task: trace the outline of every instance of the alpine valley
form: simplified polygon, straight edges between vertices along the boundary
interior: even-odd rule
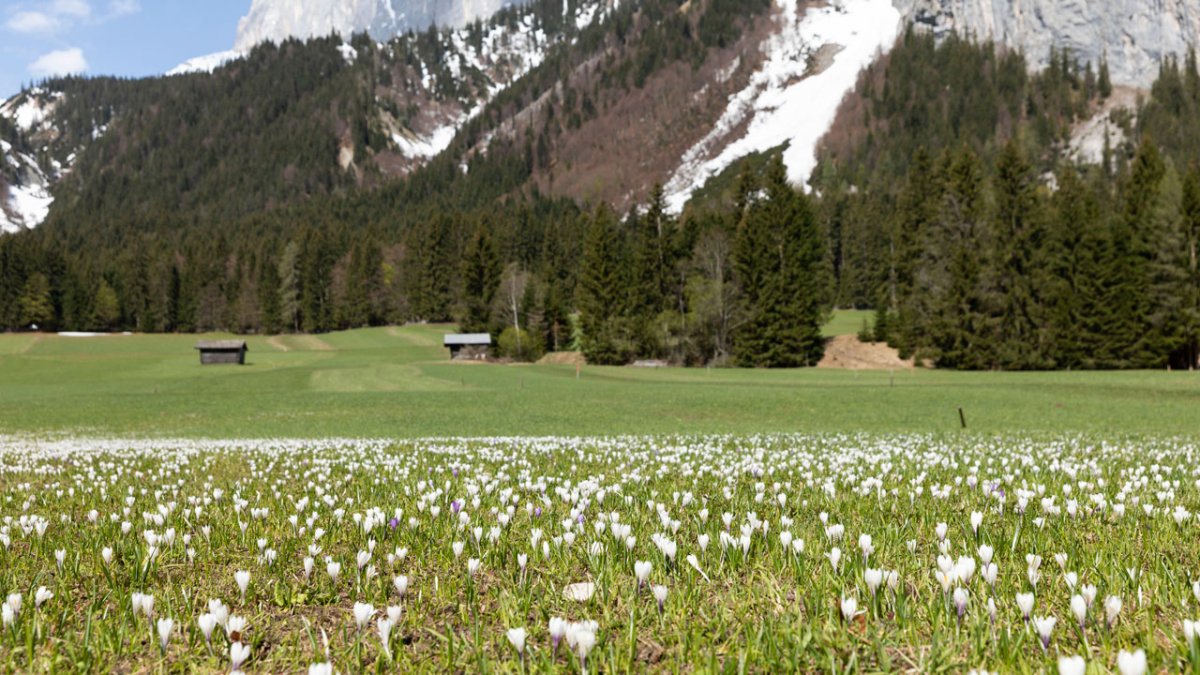
[[[1196,364],[1200,328],[1200,175],[1200,77],[1191,47],[1200,41],[1200,0],[452,0],[253,0],[230,51],[200,57],[153,78],[66,77],[46,80],[0,103],[0,245],[0,328],[167,331],[318,331],[395,322],[456,320],[466,329],[529,331],[541,349],[565,348],[582,334],[589,360],[614,363],[649,357],[692,363],[732,358],[750,365],[800,365],[820,359],[820,345],[797,346],[783,362],[753,362],[755,325],[769,342],[771,274],[807,299],[788,316],[820,316],[834,306],[876,309],[874,336],[939,365],[967,368],[1118,367]],[[782,251],[774,264],[749,250]],[[1130,340],[1106,340],[1119,328]]]

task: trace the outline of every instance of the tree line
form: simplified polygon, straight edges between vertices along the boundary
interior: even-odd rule
[[[536,162],[532,136],[496,145],[461,169],[458,157],[440,157],[402,181],[227,218],[208,219],[148,207],[137,214],[137,227],[117,228],[119,218],[104,206],[104,228],[90,229],[84,215],[74,211],[34,232],[0,238],[0,328],[5,329],[276,332],[317,332],[405,322],[457,322],[462,330],[493,333],[505,355],[531,360],[550,350],[579,349],[595,364],[657,359],[690,365],[803,366],[822,358],[821,325],[833,306],[875,309],[863,337],[888,341],[906,355],[954,369],[1193,367],[1200,333],[1200,176],[1192,158],[1200,155],[1200,81],[1194,56],[1165,62],[1155,87],[1134,116],[1114,116],[1100,164],[1080,163],[1069,152],[1070,129],[1112,92],[1104,65],[1081,64],[1058,52],[1045,71],[1029,75],[1022,56],[951,38],[938,47],[930,37],[908,33],[884,63],[867,72],[826,145],[810,195],[789,186],[779,150],[740,163],[712,181],[680,216],[667,213],[660,188],[630,213],[540,194],[527,183]]]

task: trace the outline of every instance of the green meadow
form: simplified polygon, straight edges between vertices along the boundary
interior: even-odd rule
[[[415,437],[432,436],[820,432],[954,432],[960,428],[959,407],[963,409],[969,431],[985,433],[1085,431],[1110,433],[1194,434],[1200,424],[1200,374],[1184,372],[961,373],[928,370],[859,372],[822,370],[650,369],[553,365],[497,365],[450,363],[440,340],[447,326],[411,326],[360,330],[316,336],[249,337],[248,365],[201,367],[193,347],[196,335],[146,335],[76,338],[45,335],[0,335],[0,434],[85,435],[235,438],[292,437]],[[828,332],[856,333],[864,316],[857,313],[836,316]]]

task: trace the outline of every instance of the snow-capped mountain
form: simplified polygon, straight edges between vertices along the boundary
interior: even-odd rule
[[[290,37],[302,39],[325,36],[334,33],[347,37],[354,32],[367,32],[378,40],[385,41],[409,30],[420,31],[431,25],[459,27],[478,18],[486,18],[507,5],[515,4],[518,0],[254,0],[249,13],[240,21],[234,49],[243,52],[264,41],[279,42]]]
[[[990,39],[1024,51],[1032,66],[1042,68],[1052,47],[1069,50],[1075,58],[1098,65],[1106,55],[1114,83],[1146,88],[1153,82],[1163,58],[1168,55],[1183,56],[1190,47],[1200,44],[1200,3],[1190,0],[894,0],[895,4],[910,20],[939,32],[953,31],[979,39]]]

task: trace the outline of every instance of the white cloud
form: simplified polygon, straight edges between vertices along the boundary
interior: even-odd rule
[[[56,50],[43,55],[29,65],[29,72],[38,77],[48,77],[82,73],[88,71],[88,64],[81,49],[76,48],[61,50]]]
[[[61,24],[57,18],[46,13],[35,11],[22,11],[13,15],[6,23],[7,28],[14,32],[26,34],[45,33],[52,33],[58,30]]]
[[[124,16],[134,14],[141,10],[141,6],[139,0],[112,0],[109,4],[109,13],[113,16]]]
[[[68,16],[75,18],[88,18],[91,14],[91,8],[89,3],[85,0],[54,0],[53,5],[53,12],[57,15]]]

